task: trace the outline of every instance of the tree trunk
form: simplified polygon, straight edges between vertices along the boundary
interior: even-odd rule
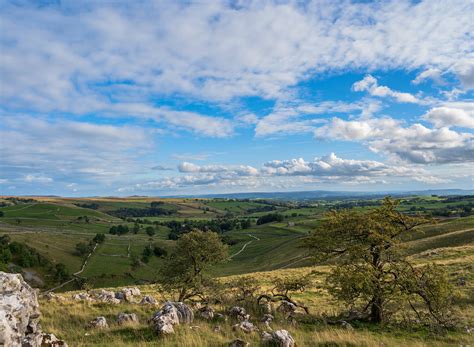
[[[377,296],[375,296],[372,301],[370,316],[370,318],[371,322],[376,323],[381,323],[383,320],[383,301],[381,297]]]

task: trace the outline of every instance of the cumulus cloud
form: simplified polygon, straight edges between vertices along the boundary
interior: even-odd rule
[[[352,89],[357,92],[365,91],[369,92],[370,95],[380,97],[392,97],[397,101],[403,103],[418,103],[421,101],[410,93],[406,93],[395,91],[386,86],[379,86],[377,79],[370,75],[368,75],[363,79],[354,83]]]
[[[422,118],[438,127],[445,127],[456,126],[468,128],[474,128],[474,104],[471,105],[471,110],[466,110],[458,108],[442,107],[436,107],[430,110],[422,116]]]
[[[300,158],[285,160],[273,160],[264,163],[259,169],[245,165],[220,165],[216,164],[204,165],[198,165],[187,162],[181,163],[178,167],[181,174],[123,187],[118,191],[123,192],[163,190],[195,189],[200,187],[249,189],[262,187],[266,189],[273,188],[287,189],[292,187],[311,186],[315,184],[329,184],[334,183],[351,185],[358,184],[384,184],[413,179],[428,184],[435,184],[448,181],[446,179],[432,175],[422,168],[415,166],[392,165],[372,160],[357,160],[340,158],[334,152],[330,154],[310,161]]]
[[[435,163],[456,163],[473,161],[473,143],[474,135],[455,131],[445,127],[431,129],[417,123],[410,126],[405,126],[400,122],[389,117],[352,120],[345,120],[335,117],[330,123],[319,128],[314,132],[317,138],[360,141],[366,144],[372,151],[385,154],[392,157],[396,157],[409,162],[426,164]],[[435,122],[442,122],[437,117]]]

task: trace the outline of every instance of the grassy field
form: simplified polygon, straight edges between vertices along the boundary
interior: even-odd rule
[[[106,241],[97,246],[80,276],[92,288],[140,285],[142,292],[153,295],[162,302],[166,300],[152,283],[158,281],[163,259],[153,256],[147,262],[138,262],[145,247],[156,245],[169,251],[176,242],[168,239],[169,227],[150,223],[174,220],[184,224],[189,220],[207,220],[219,218],[252,219],[252,227],[245,229],[235,229],[222,234],[229,243],[229,260],[212,269],[211,274],[226,282],[244,274],[250,275],[258,280],[262,291],[268,290],[276,278],[290,275],[303,276],[316,269],[318,274],[313,278],[311,286],[303,293],[296,293],[294,298],[310,307],[310,315],[298,315],[296,325],[291,324],[277,313],[273,329],[287,328],[300,346],[465,346],[474,344],[472,337],[461,329],[437,335],[425,327],[412,327],[408,329],[397,324],[381,326],[354,324],[354,331],[324,324],[321,316],[337,314],[345,309],[331,300],[323,285],[329,265],[314,266],[306,250],[301,247],[304,237],[321,225],[325,211],[347,205],[359,210],[367,210],[376,205],[378,201],[317,201],[300,205],[292,202],[273,205],[265,201],[242,201],[219,199],[166,199],[138,197],[121,199],[113,198],[66,199],[54,197],[36,197],[35,201],[23,202],[1,198],[3,217],[0,217],[0,234],[8,234],[12,240],[24,242],[54,263],[64,263],[71,274],[81,269],[84,258],[74,254],[77,242],[89,242],[96,233],[106,233]],[[174,336],[160,340],[146,322],[156,309],[135,304],[113,305],[71,301],[46,301],[42,298],[41,303],[43,315],[41,321],[45,331],[50,331],[63,338],[72,346],[208,346],[224,346],[238,336],[253,345],[259,345],[259,333],[245,335],[232,331],[230,323],[210,322],[197,318],[192,327],[180,326]],[[457,284],[462,277],[467,285],[458,287],[455,308],[463,325],[472,327],[474,323],[474,216],[435,217],[431,223],[417,228],[409,235],[403,238],[405,250],[417,265],[432,261],[443,265],[449,272],[452,283]],[[450,202],[440,197],[413,197],[402,202],[399,209],[410,213],[422,207],[427,211],[435,211],[451,206],[459,206],[460,202]],[[172,212],[167,216],[135,217],[124,220],[113,216],[114,211],[125,208],[146,210],[152,201],[161,201],[160,207]],[[123,327],[116,324],[115,317],[120,312],[136,312],[142,322],[136,326]],[[111,328],[101,331],[86,330],[86,323],[99,315],[105,315]],[[119,236],[107,233],[111,226],[122,224],[132,228],[139,221],[140,231]],[[254,224],[259,216],[276,212],[284,216],[283,221],[259,225]],[[75,281],[58,290],[66,297],[70,297]],[[157,230],[154,236],[147,235],[144,230],[151,225]],[[42,276],[49,276],[41,269],[24,269]],[[251,319],[260,329],[264,328],[255,314]],[[228,307],[224,304],[214,307],[224,313]],[[76,205],[93,204],[95,209],[80,207]],[[468,198],[461,202],[468,205],[472,200]],[[220,332],[213,331],[216,325],[220,325]]]
[[[96,233],[106,233],[106,242],[98,247],[91,257],[81,276],[94,287],[109,286],[115,283],[126,284],[146,283],[155,280],[162,260],[151,256],[149,263],[133,267],[134,259],[140,258],[144,248],[150,245],[159,245],[169,249],[174,243],[168,240],[169,229],[165,226],[154,226],[157,232],[152,238],[145,234],[145,228],[150,224],[142,224],[139,233],[117,236],[107,233],[112,225],[126,224],[132,229],[135,220],[147,219],[147,223],[175,220],[184,223],[188,220],[205,220],[225,217],[230,214],[235,218],[252,218],[253,224],[250,229],[228,231],[224,235],[233,242],[229,249],[230,259],[212,271],[215,276],[234,275],[253,272],[293,268],[311,264],[305,250],[301,247],[302,239],[310,232],[319,226],[327,210],[338,207],[343,201],[319,201],[298,206],[295,202],[273,204],[265,201],[244,201],[220,199],[168,199],[137,197],[131,198],[101,198],[71,199],[52,197],[36,197],[33,201],[21,202],[0,198],[6,206],[0,208],[4,215],[0,219],[0,233],[6,233],[14,240],[24,242],[55,263],[64,263],[71,274],[81,268],[83,258],[74,254],[75,246],[78,242],[89,242]],[[443,247],[458,247],[474,243],[474,216],[459,218],[440,218],[436,223],[420,227],[405,239],[407,251],[413,255]],[[129,222],[108,214],[119,209],[126,208],[147,209],[152,201],[161,201],[160,207],[173,212],[165,216],[132,218]],[[453,204],[437,197],[403,199],[400,209],[408,211],[414,206],[441,208]],[[282,213],[284,221],[256,226],[255,221],[259,216],[275,212]],[[378,202],[376,200],[354,208],[366,210]],[[79,207],[94,204],[96,209]],[[470,197],[462,203],[472,202]],[[254,212],[270,208],[274,210]],[[357,205],[358,201],[348,201]]]
[[[230,322],[209,322],[197,317],[191,326],[182,325],[177,327],[175,335],[160,339],[145,321],[158,309],[131,303],[115,305],[70,301],[47,301],[41,300],[43,316],[41,322],[44,330],[53,332],[74,346],[159,346],[225,346],[235,338],[241,338],[253,345],[259,345],[260,338],[258,332],[247,334],[232,331]],[[377,326],[359,323],[353,323],[354,330],[349,331],[340,327],[327,325],[320,319],[324,315],[333,315],[345,309],[334,302],[323,288],[325,274],[331,269],[327,266],[318,266],[267,272],[258,272],[250,275],[260,283],[262,293],[268,290],[276,278],[288,276],[303,276],[315,270],[318,274],[312,281],[312,285],[304,292],[295,294],[294,299],[307,305],[311,311],[309,315],[301,313],[297,315],[297,323],[291,324],[279,313],[275,314],[276,320],[270,325],[275,329],[287,329],[296,341],[298,346],[445,346],[467,346],[473,343],[472,336],[461,329],[442,333],[434,333],[425,327],[415,326],[408,329],[396,324]],[[474,315],[474,273],[472,269],[474,258],[474,246],[465,246],[461,248],[445,248],[415,256],[413,260],[418,264],[434,261],[447,267],[453,275],[452,282],[460,275],[465,276],[467,285],[458,288],[459,292],[455,307],[463,324],[472,326]],[[139,316],[140,325],[125,327],[116,324],[116,316],[121,312],[133,312]],[[110,328],[100,331],[86,329],[86,323],[100,315],[106,316]],[[142,294],[149,294],[161,301],[165,300],[154,285],[140,286]],[[265,326],[258,321],[260,317],[253,315],[250,320],[262,330],[266,330]],[[229,308],[225,305],[215,305],[215,310],[224,313]],[[224,283],[237,277],[233,276],[220,278]],[[73,293],[63,293],[64,298],[70,297]],[[219,333],[214,330],[215,326],[221,327]]]

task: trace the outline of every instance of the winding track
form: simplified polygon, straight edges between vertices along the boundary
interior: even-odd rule
[[[74,281],[78,275],[82,273],[84,270],[87,264],[89,259],[92,255],[96,249],[98,245],[96,242],[94,247],[85,259],[82,265],[80,270],[74,273],[73,274],[73,278],[57,286],[46,291],[44,292],[47,293],[52,292]]]
[[[239,251],[235,253],[228,258],[230,260],[234,257],[238,255],[244,251],[246,247],[254,241],[255,240],[251,240],[251,241],[246,242]],[[261,239],[253,235],[249,234],[246,234],[250,237],[253,238],[257,241],[261,241],[259,240]]]

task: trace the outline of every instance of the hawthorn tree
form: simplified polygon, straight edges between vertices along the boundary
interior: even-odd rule
[[[331,211],[317,230],[306,239],[306,245],[312,252],[315,258],[320,261],[333,257],[339,257],[338,262],[327,279],[330,293],[338,300],[348,305],[353,312],[357,312],[357,318],[370,320],[376,324],[388,319],[390,314],[403,307],[405,303],[420,316],[420,312],[416,309],[422,302],[427,309],[428,315],[438,323],[446,325],[448,321],[450,301],[452,297],[452,291],[446,276],[440,268],[434,265],[415,267],[409,262],[403,248],[401,237],[413,231],[415,227],[430,221],[418,216],[408,216],[396,210],[398,202],[386,197],[381,206],[366,212],[351,210]]]
[[[193,230],[180,236],[176,243],[176,247],[165,262],[160,272],[162,280],[161,284],[168,292],[178,292],[178,301],[190,300],[197,297],[202,299],[205,288],[211,284],[212,280],[207,274],[207,270],[212,266],[228,259],[228,251],[227,246],[223,244],[218,234],[213,232],[205,232],[197,230]]]

